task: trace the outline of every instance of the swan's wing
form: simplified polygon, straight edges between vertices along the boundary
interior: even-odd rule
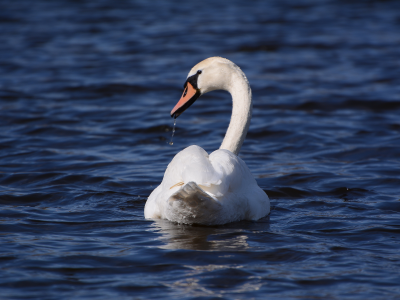
[[[162,217],[160,210],[160,206],[158,205],[157,200],[162,192],[162,188],[160,184],[156,189],[153,190],[153,191],[148,198],[146,202],[144,210],[144,214],[146,219],[157,219]]]
[[[221,184],[221,174],[216,173],[210,162],[207,152],[198,146],[190,146],[177,154],[173,159],[168,166],[161,184],[152,192],[147,201],[145,207],[145,218],[170,218],[164,215],[170,211],[170,205],[175,201],[172,199],[183,199],[185,188],[188,189],[183,185],[191,182],[196,184],[195,191],[199,193],[197,198],[191,194],[186,204],[190,203],[191,199],[204,199],[205,195],[214,201],[217,199],[213,195],[222,195],[221,191],[213,187]],[[208,188],[215,193],[207,192],[202,188]],[[169,202],[170,197],[173,201]],[[172,198],[171,195],[176,194]]]
[[[240,212],[245,213],[244,217],[240,217],[240,219],[257,220],[268,214],[270,210],[270,205],[268,196],[258,185],[250,170],[242,159],[226,149],[220,149],[213,152],[210,156],[210,160],[216,172],[223,174],[223,180],[220,188],[226,190],[224,197],[219,199],[220,203],[228,208],[225,212],[225,214],[231,214],[230,218],[234,218]]]
[[[163,179],[162,183],[164,191],[171,188],[179,187],[179,183],[183,183],[194,182],[203,187],[209,187],[212,185],[220,185],[223,178],[223,174],[217,172],[211,163],[207,152],[198,146],[190,146],[177,154],[168,166]]]

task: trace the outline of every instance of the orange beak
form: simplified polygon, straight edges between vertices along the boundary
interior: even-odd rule
[[[201,94],[199,89],[195,89],[191,83],[187,82],[186,86],[180,100],[178,102],[172,110],[171,113],[171,117],[177,118],[180,114],[181,114],[189,107],[194,103]]]

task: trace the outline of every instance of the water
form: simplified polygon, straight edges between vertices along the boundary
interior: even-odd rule
[[[38,1],[0,1],[0,298],[7,299],[397,299],[400,295],[400,147],[400,3],[396,1],[233,1],[158,1]],[[143,209],[147,197],[161,181],[166,167],[176,153],[194,143],[211,152],[219,147],[229,122],[231,102],[227,93],[215,92],[203,96],[180,117],[173,147],[168,144],[172,128],[169,113],[181,96],[182,86],[191,67],[204,58],[218,55],[236,62],[246,74],[253,89],[254,113],[249,132],[240,154],[271,199],[272,209],[270,217],[260,222],[242,222],[213,227],[187,226],[143,219]]]

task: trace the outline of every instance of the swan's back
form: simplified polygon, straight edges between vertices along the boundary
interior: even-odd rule
[[[221,224],[234,221],[245,220],[256,220],[269,213],[269,202],[266,193],[260,189],[247,166],[239,157],[227,150],[221,149],[215,151],[210,155],[199,146],[190,146],[177,154],[168,166],[161,184],[150,196],[146,204],[145,213],[145,218],[161,218],[182,223]]]

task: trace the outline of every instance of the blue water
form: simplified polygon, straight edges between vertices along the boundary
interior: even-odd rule
[[[0,299],[399,299],[400,293],[400,1],[225,1],[15,1],[0,1]],[[173,147],[169,145],[173,123],[169,113],[180,97],[187,74],[192,66],[209,56],[222,56],[234,61],[246,74],[253,90],[254,112],[249,132],[240,154],[270,198],[272,207],[271,216],[259,222],[241,222],[212,227],[190,226],[144,219],[143,208],[149,194],[161,182],[165,169],[175,154],[189,145],[196,144],[211,152],[219,147],[230,119],[231,101],[227,92],[213,92],[203,96],[178,119]]]

